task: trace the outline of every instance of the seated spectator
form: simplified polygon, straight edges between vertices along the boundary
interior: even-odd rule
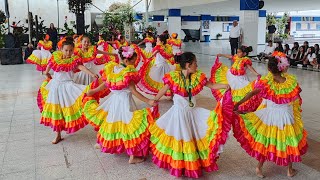
[[[276,45],[275,51],[284,52],[284,50],[281,42],[277,42]]]
[[[299,64],[303,64],[303,59],[304,61],[305,55],[304,46],[300,46],[302,47],[299,47],[299,50],[295,58],[294,59],[290,59],[290,65],[293,66],[297,66]]]
[[[285,44],[284,47],[284,53],[286,54],[287,58],[290,58],[291,52],[291,50],[288,44]]]
[[[24,56],[24,60],[25,60],[31,55],[34,50],[33,46],[30,42],[25,50]]]
[[[273,43],[270,39],[268,42],[268,44],[265,48],[264,52],[262,52],[257,56],[260,61],[263,59],[267,59],[270,55],[271,56],[275,49],[274,45],[273,47]]]
[[[304,59],[303,63],[303,67],[308,67],[306,66],[310,65],[314,68],[318,69],[318,63],[317,61],[315,52],[315,48],[311,46],[311,47],[308,48],[307,54]]]
[[[296,57],[299,51],[299,43],[298,42],[294,42],[294,45],[292,49],[291,48],[291,52],[290,59],[296,59]]]
[[[305,41],[303,45],[305,53],[306,52],[307,53],[309,46],[309,42],[307,41]]]
[[[315,44],[314,47],[315,48],[315,52],[318,64],[320,64],[320,53],[319,49],[320,51],[319,44]]]

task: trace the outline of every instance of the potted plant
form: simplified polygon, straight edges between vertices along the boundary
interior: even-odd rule
[[[217,41],[220,37],[222,37],[222,34],[220,33],[219,32],[216,36]]]

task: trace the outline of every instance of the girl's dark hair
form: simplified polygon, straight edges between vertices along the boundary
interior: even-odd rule
[[[278,47],[275,48],[275,51],[284,52],[284,50],[281,42],[277,42],[278,46]]]
[[[273,74],[279,74],[283,71],[279,71],[278,66],[278,60],[274,57],[270,57],[267,59],[269,59],[268,63],[268,67],[269,71]]]
[[[286,44],[284,45],[286,50],[289,50],[290,48],[288,44]]]
[[[298,42],[294,42],[294,44],[292,48],[292,50],[298,50],[299,48],[299,43]]]
[[[244,54],[245,52],[247,57],[248,56],[250,52],[254,51],[253,50],[252,46],[247,46],[249,47],[245,46],[242,46],[238,49],[241,50]]]
[[[81,42],[84,38],[88,38],[89,40],[90,41],[91,41],[89,36],[87,35],[83,35],[81,38]]]
[[[166,35],[159,35],[158,37],[163,44],[165,45],[167,43],[167,39]]]
[[[124,40],[124,36],[122,35],[120,35],[119,38],[119,40]]]
[[[67,37],[65,41],[62,43],[62,47],[69,45],[73,47],[75,46],[73,40],[73,38]]]
[[[311,53],[308,52],[308,54],[312,54],[311,55],[315,53],[315,48],[311,46],[312,47],[308,47],[311,49]]]
[[[152,36],[152,33],[150,32],[146,32],[146,36]]]
[[[184,52],[183,54],[179,55],[175,55],[174,60],[175,58],[175,62],[180,64],[181,68],[184,69],[186,68],[186,64],[188,63],[192,64],[191,63],[196,60],[196,56],[191,52]]]
[[[314,46],[316,55],[320,54],[319,53],[319,49],[320,51],[319,46],[319,44],[315,44]],[[316,49],[316,47],[317,47],[317,48]]]
[[[68,41],[74,42],[72,41],[74,41],[73,37],[67,36],[65,40]]]
[[[132,56],[129,58],[127,58],[122,55],[123,51],[123,47],[122,46],[119,50],[119,52],[118,52],[122,60],[126,59],[131,62],[132,60],[136,60],[137,56],[136,52],[134,52]]]

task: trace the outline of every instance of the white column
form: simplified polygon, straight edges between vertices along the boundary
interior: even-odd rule
[[[263,52],[265,48],[266,40],[266,22],[267,24],[266,15],[266,10],[259,10],[259,14],[258,27],[258,42],[257,53]]]
[[[168,24],[168,30],[169,34],[175,33],[179,34],[178,35],[179,38],[181,34],[181,10],[179,9],[169,9]]]
[[[253,52],[250,53],[250,55],[257,55],[258,39],[258,31],[259,27],[258,23],[259,19],[259,11],[245,10],[240,12],[240,27],[242,28],[243,34],[243,40],[242,45],[251,46],[253,47]]]

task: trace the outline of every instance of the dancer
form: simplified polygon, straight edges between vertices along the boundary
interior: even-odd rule
[[[114,153],[119,154],[125,152],[130,156],[129,163],[131,164],[143,162],[148,153],[149,145],[149,139],[150,135],[148,129],[149,125],[153,120],[153,116],[150,108],[145,108],[138,111],[132,95],[132,94],[142,101],[152,106],[156,105],[155,101],[147,98],[142,95],[136,90],[135,85],[139,80],[138,73],[134,67],[137,56],[132,47],[121,47],[119,52],[122,59],[123,59],[123,63],[119,64],[112,62],[108,63],[101,72],[103,83],[98,87],[91,90],[86,94],[89,96],[84,99],[84,115],[91,125],[98,129],[97,140],[101,147],[101,151],[107,153]],[[96,96],[97,93],[107,88],[111,89],[112,95],[103,103],[99,105],[96,99],[90,96]]]
[[[233,106],[230,92],[225,94],[225,97],[217,104],[216,109],[212,111],[202,108],[196,107],[195,96],[201,92],[204,86],[215,89],[229,89],[228,84],[214,84],[207,81],[206,75],[197,69],[197,61],[195,55],[190,52],[184,52],[181,56],[177,56],[183,71],[173,71],[165,75],[163,79],[165,85],[156,96],[154,100],[158,101],[170,88],[174,95],[173,99],[174,103],[172,107],[153,124],[150,126],[151,140],[151,151],[153,154],[153,161],[158,167],[163,168],[170,169],[170,174],[178,177],[185,176],[192,178],[199,178],[202,174],[202,169],[208,172],[218,170],[216,162],[223,145],[226,141],[231,125]]]
[[[263,178],[262,167],[265,161],[271,161],[280,166],[288,166],[287,176],[291,177],[295,175],[296,171],[292,166],[292,162],[301,162],[301,156],[306,153],[308,145],[307,144],[307,133],[304,129],[301,114],[301,106],[302,100],[300,96],[301,90],[295,76],[283,72],[289,67],[289,63],[286,57],[278,57],[269,58],[268,65],[269,73],[257,81],[254,89],[235,105],[235,111],[237,111],[240,105],[255,95],[262,97],[266,102],[266,107],[257,111],[244,114],[236,115],[233,129],[235,137],[247,153],[258,160],[258,164],[256,168],[256,175],[261,178]]]
[[[146,32],[146,37],[143,41],[138,44],[138,46],[139,46],[144,43],[146,47],[145,48],[143,51],[143,53],[145,57],[146,58],[150,58],[152,56],[153,44],[155,41],[153,37],[152,38],[152,33],[150,32]]]
[[[78,69],[87,73],[92,77],[97,78],[97,76],[91,72],[81,64],[81,59],[77,56],[73,56],[74,49],[74,45],[72,41],[65,41],[62,45],[62,51],[58,51],[54,52],[52,57],[49,61],[48,65],[44,73],[50,81],[44,84],[46,86],[40,88],[45,88],[48,92],[47,97],[43,98],[45,101],[41,117],[41,121],[40,123],[46,126],[50,126],[57,134],[56,138],[51,143],[56,144],[63,140],[61,136],[61,131],[65,131],[68,133],[73,133],[84,127],[88,123],[82,115],[82,109],[81,102],[84,95],[86,91],[86,87],[82,85],[76,84],[73,81],[74,71],[78,70]],[[54,72],[52,79],[49,73],[51,68]]]
[[[173,33],[167,43],[172,46],[174,56],[175,55],[182,54],[182,50],[181,49],[182,43],[181,39],[178,39],[178,35],[177,33]]]
[[[45,35],[45,36],[42,41],[41,39],[38,43],[37,48],[39,50],[34,50],[32,54],[30,55],[26,61],[27,63],[31,64],[35,64],[38,71],[43,71],[45,70],[49,60],[50,59],[52,55],[51,56],[52,42],[48,39],[50,39],[49,35]]]
[[[214,83],[220,83],[229,84],[231,88],[231,93],[233,98],[233,102],[238,102],[249,92],[253,89],[255,81],[250,82],[246,73],[246,69],[248,69],[254,74],[259,77],[260,75],[255,70],[252,66],[252,61],[246,56],[252,51],[252,47],[241,46],[237,51],[237,54],[234,56],[223,54],[218,54],[217,59],[211,71],[211,76],[210,81]],[[261,103],[263,99],[256,96],[239,107],[240,111],[252,111],[256,110]],[[220,55],[227,58],[232,59],[233,63],[230,69],[229,69],[219,61]],[[212,90],[212,93],[218,102],[222,97],[225,90]]]
[[[152,59],[148,60],[140,69],[139,72],[141,79],[137,86],[140,90],[148,94],[155,95],[159,92],[159,90],[163,88],[164,84],[163,85],[162,79],[166,73],[167,73],[175,69],[175,67],[171,64],[174,64],[174,57],[172,53],[172,48],[168,45],[166,43],[166,37],[162,35],[160,35],[157,39],[157,44],[153,51]],[[167,96],[171,96],[171,94],[169,90],[164,94]]]
[[[82,36],[82,41],[81,48],[76,48],[75,50],[75,54],[82,58],[82,62],[85,67],[96,74],[98,74],[100,70],[101,70],[99,66],[97,67],[96,67],[95,62],[97,54],[113,55],[115,55],[110,53],[98,50],[97,50],[96,46],[92,46],[90,40],[88,36]],[[93,83],[94,78],[86,73],[81,71],[82,72],[77,73],[75,76],[74,82],[78,84],[89,85],[92,81]],[[101,64],[97,63],[96,64],[100,65]]]
[[[112,53],[113,49],[112,46],[107,43],[104,39],[102,35],[99,35],[99,40],[97,44],[97,49],[101,51],[106,51],[104,52]],[[119,59],[117,58],[114,57],[116,56],[111,56],[103,54],[97,54],[96,59],[96,61],[95,62],[99,64],[104,64],[110,61],[115,61],[113,62],[119,63]]]

